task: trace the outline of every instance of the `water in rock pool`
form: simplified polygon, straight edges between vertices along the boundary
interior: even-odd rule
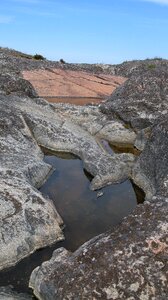
[[[53,166],[54,171],[45,184],[41,187],[40,191],[51,198],[55,204],[57,210],[63,219],[65,224],[64,233],[66,240],[46,248],[37,251],[19,263],[14,267],[0,273],[0,286],[13,285],[16,291],[32,293],[28,288],[28,280],[33,269],[44,261],[50,258],[54,249],[62,246],[72,251],[76,250],[80,245],[94,236],[106,231],[120,223],[122,219],[130,213],[136,206],[138,202],[143,202],[145,196],[138,190],[133,188],[133,186],[129,180],[122,183],[105,187],[98,191],[91,191],[89,187],[90,183],[91,177],[83,168],[83,164],[81,160],[71,155],[63,154],[65,155],[59,154],[55,155],[47,154],[44,160]]]
[[[54,97],[50,96],[52,97],[40,96],[42,97],[48,101],[48,102],[55,103],[65,103],[79,105],[94,104],[98,104],[105,100],[104,98],[90,97],[60,97],[56,96],[58,97]]]

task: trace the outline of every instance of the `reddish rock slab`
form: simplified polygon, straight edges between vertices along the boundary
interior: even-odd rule
[[[61,97],[74,97],[83,98],[81,97],[89,98],[93,98],[93,100],[88,99],[79,101],[72,100],[71,103],[79,104],[83,104],[92,102],[96,103],[107,97],[121,84],[125,82],[126,78],[118,76],[109,75],[101,74],[93,74],[81,71],[76,71],[57,69],[49,69],[45,70],[39,69],[41,70],[25,71],[22,72],[23,78],[29,81],[34,87],[39,96],[46,98],[50,102],[67,102],[66,98],[61,101],[60,100]],[[94,98],[100,98],[95,101]]]

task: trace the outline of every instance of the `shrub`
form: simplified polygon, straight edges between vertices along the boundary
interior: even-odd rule
[[[35,54],[33,57],[34,59],[39,60],[45,60],[45,59],[42,55],[38,54]]]
[[[65,64],[66,62],[62,59],[60,59],[60,63]]]
[[[148,69],[153,69],[157,66],[154,64],[149,64],[148,67]]]

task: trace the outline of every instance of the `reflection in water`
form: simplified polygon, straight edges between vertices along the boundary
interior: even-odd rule
[[[98,191],[91,191],[89,188],[91,177],[87,172],[83,170],[83,165],[81,160],[73,156],[59,153],[58,157],[50,154],[45,155],[45,161],[53,166],[55,170],[47,181],[40,190],[43,194],[49,196],[53,201],[66,226],[64,232],[66,240],[55,244],[55,245],[37,251],[33,254],[19,263],[16,267],[0,273],[0,286],[12,284],[17,291],[22,292],[31,292],[28,288],[28,280],[33,269],[44,261],[50,259],[52,251],[61,246],[73,251],[86,241],[95,236],[113,227],[117,224],[136,207],[137,203],[136,195],[130,181],[125,181],[124,183],[116,185],[112,185],[101,189],[104,195],[98,198]],[[142,194],[138,202],[143,202]]]
[[[92,97],[65,97],[67,96],[63,97],[54,97],[40,96],[42,97],[48,101],[48,102],[53,103],[65,103],[79,105],[94,104],[98,104],[105,100],[104,98]]]
[[[53,200],[58,211],[62,217],[66,226],[64,232],[66,240],[66,247],[73,251],[79,247],[83,243],[92,237],[101,233],[111,228],[118,223],[136,207],[137,203],[136,195],[130,181],[125,181],[124,183],[108,186],[101,189],[103,196],[97,198],[97,191],[91,191],[89,187],[90,185],[90,179],[83,170],[83,162],[79,159],[70,159],[66,160],[50,155],[45,155],[45,161],[53,166],[55,170],[48,180],[41,189],[41,193],[48,195]]]

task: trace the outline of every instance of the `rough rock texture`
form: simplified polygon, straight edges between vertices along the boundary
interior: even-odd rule
[[[96,137],[100,140],[103,139],[108,140],[112,144],[124,144],[128,145],[129,144],[133,145],[137,137],[134,131],[126,128],[124,122],[115,119],[111,120],[105,115],[101,112],[98,106],[78,106],[67,104],[54,104],[54,106],[61,116],[68,118],[69,120],[85,129],[92,135]]]
[[[52,150],[70,152],[77,155],[83,160],[85,169],[92,174],[94,178],[91,184],[91,189],[96,189],[108,184],[122,181],[130,177],[131,169],[135,159],[132,154],[111,155],[102,147],[99,136],[109,140],[111,131],[111,140],[121,139],[125,132],[125,141],[129,140],[133,143],[136,136],[133,131],[125,128],[122,122],[109,121],[107,125],[107,118],[100,112],[98,108],[90,107],[83,111],[80,106],[76,112],[78,122],[74,122],[75,117],[74,112],[72,120],[70,117],[72,111],[72,107],[66,107],[63,115],[61,110],[57,107],[52,106],[42,99],[35,97],[36,93],[30,83],[20,78],[17,69],[16,61],[25,60],[25,58],[11,57],[2,53],[0,62],[1,66],[0,81],[0,157],[1,164],[0,169],[0,270],[16,264],[19,261],[37,249],[46,246],[64,238],[60,226],[63,223],[54,206],[50,200],[43,197],[36,188],[39,188],[49,175],[52,167],[43,162],[43,154],[39,145]],[[83,117],[87,112],[87,118],[85,115],[85,124],[82,125]],[[89,127],[90,114],[93,121]],[[114,133],[114,128],[118,128],[118,134]],[[21,61],[20,65],[23,66]]]
[[[32,297],[26,294],[20,293],[18,293],[14,292],[10,286],[6,287],[0,287],[0,300],[31,300],[32,298]]]
[[[156,124],[152,128],[150,137],[146,144],[145,148],[134,167],[133,170],[132,176],[134,180],[146,193],[146,198],[150,199],[154,194],[165,196],[168,194],[168,150],[167,152],[168,146],[168,114],[156,121]]]
[[[103,186],[107,184],[119,182],[124,180],[130,176],[130,171],[134,160],[134,156],[130,154],[113,155],[112,156],[103,149],[97,138],[99,130],[102,137],[102,128],[106,122],[106,118],[101,121],[101,112],[95,110],[97,122],[94,120],[92,127],[92,134],[84,128],[76,124],[68,117],[62,116],[62,113],[58,111],[57,107],[50,105],[44,100],[39,98],[32,100],[29,98],[22,98],[11,96],[9,96],[7,102],[13,104],[17,109],[21,111],[24,116],[25,122],[32,133],[37,143],[45,148],[57,151],[69,152],[78,156],[83,160],[85,169],[94,176],[91,185],[93,189],[101,188]],[[110,133],[110,129],[113,133],[115,125],[119,127],[118,136],[123,134],[123,130],[126,134],[126,140],[129,139],[133,141],[135,138],[135,134],[130,130],[125,129],[121,122],[120,123],[112,121],[108,123],[107,132],[103,132],[104,136],[103,137],[108,139]],[[92,135],[94,130],[96,130],[96,138]],[[116,133],[114,136],[114,141],[116,138]],[[92,106],[89,110],[93,111]]]
[[[159,117],[168,113],[168,61],[159,61],[154,63],[143,65],[145,64],[140,65],[137,69],[132,71],[129,79],[122,85],[115,90],[113,94],[109,97],[108,101],[102,104],[101,107],[102,112],[110,116],[116,115],[126,122],[130,124],[135,129],[141,129],[145,128],[149,126]]]
[[[168,199],[158,197],[153,199],[153,203],[146,203],[137,207],[134,213],[130,216],[113,232],[104,234],[97,237],[82,246],[75,252],[71,253],[62,248],[55,251],[51,260],[42,264],[41,267],[37,267],[33,272],[30,279],[30,285],[34,290],[34,292],[38,299],[47,300],[60,299],[115,299],[119,300],[128,299],[132,300],[137,299],[143,300],[148,299],[167,300],[167,280],[166,276],[167,266],[167,249],[166,239],[168,227],[167,225]]]
[[[38,62],[7,49],[0,49],[0,189],[0,269],[13,265],[36,249],[52,243],[63,238],[60,227],[62,221],[51,201],[43,197],[36,188],[40,186],[50,173],[51,167],[43,162],[43,154],[38,145],[56,151],[71,152],[79,156],[84,162],[84,166],[94,177],[91,186],[94,190],[107,184],[121,181],[131,176],[145,191],[150,202],[141,205],[114,230],[94,238],[82,246],[73,254],[62,248],[55,251],[51,260],[44,263],[33,271],[30,281],[30,285],[38,299],[46,300],[63,299],[93,299],[163,300],[167,299],[167,237],[168,179],[167,134],[168,130],[167,111],[167,61],[157,61],[156,65],[139,62],[130,63],[119,66],[87,66],[61,65],[57,63],[45,61]],[[19,77],[21,71],[40,68],[59,67],[65,70],[88,69],[90,73],[94,71],[129,76],[128,81],[113,94],[110,101],[103,104],[101,108],[92,106],[77,108],[71,105],[51,105],[42,99],[29,97],[35,97],[36,93],[31,85]],[[109,155],[100,140],[103,139],[115,143],[121,142],[134,144],[144,150],[137,160],[132,154]],[[1,289],[0,294],[7,296],[6,291]],[[136,132],[129,128],[128,124],[132,125]]]
[[[6,96],[0,96],[0,162],[0,227],[0,270],[15,264],[17,262],[38,248],[43,247],[56,241],[64,238],[60,228],[62,221],[58,215],[51,201],[44,198],[35,188],[40,186],[44,182],[52,167],[43,162],[43,154],[32,135],[23,117],[12,104],[13,100],[11,96],[11,104]]]

